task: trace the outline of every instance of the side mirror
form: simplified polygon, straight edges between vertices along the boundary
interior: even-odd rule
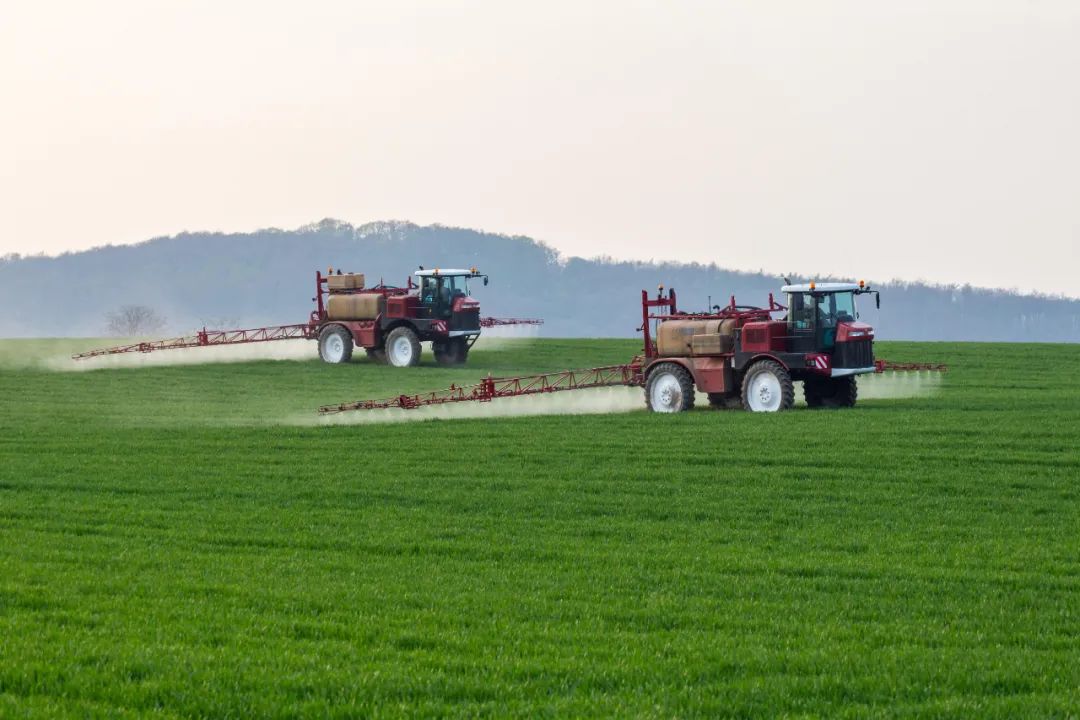
[[[876,294],[875,296],[876,306],[877,309],[880,309],[880,294]]]
[[[488,276],[484,276],[483,281],[483,285],[486,286],[488,285],[489,280]]]

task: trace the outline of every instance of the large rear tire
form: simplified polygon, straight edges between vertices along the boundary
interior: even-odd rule
[[[407,367],[419,365],[421,353],[421,347],[417,335],[411,328],[403,326],[391,331],[387,337],[385,345],[385,351],[390,365],[397,367]]]
[[[833,378],[809,378],[804,381],[804,396],[808,406],[812,408],[839,408],[855,406],[857,399],[857,382],[854,376]]]
[[[434,341],[432,344],[433,354],[438,364],[448,366],[461,365],[465,363],[467,358],[469,347],[464,337],[457,337],[442,341]]]
[[[318,343],[320,357],[325,363],[336,364],[346,363],[351,360],[353,349],[353,339],[351,333],[344,327],[340,325],[329,325],[320,332]]]
[[[748,369],[742,383],[742,404],[746,410],[754,412],[774,412],[791,409],[794,404],[794,387],[789,372],[775,360],[759,360]]]
[[[647,407],[653,412],[672,413],[693,409],[695,397],[695,388],[692,376],[683,366],[675,363],[660,363],[650,371],[645,386],[645,395]]]

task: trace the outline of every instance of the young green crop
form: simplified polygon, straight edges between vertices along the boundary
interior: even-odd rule
[[[551,341],[479,347],[463,368],[396,368],[286,361],[58,372],[44,370],[34,358],[71,351],[72,342],[0,342],[0,716],[664,716],[805,716],[1064,717],[1080,713],[1080,348],[1073,346],[879,343],[879,355],[894,360],[947,362],[952,368],[935,392],[864,401],[854,410],[758,414],[704,409],[676,416],[623,413],[326,426],[307,420],[321,404],[466,384],[479,378],[623,362],[638,349],[633,341]]]

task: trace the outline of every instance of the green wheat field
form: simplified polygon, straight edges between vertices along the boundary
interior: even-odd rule
[[[0,341],[0,717],[822,717],[1077,717],[1080,712],[1080,354],[1079,346],[879,343],[879,357],[950,364],[946,376],[863,380],[859,407],[840,411],[796,410],[771,416],[700,408],[675,417],[646,414],[639,389],[432,412],[421,422],[400,422],[403,410],[330,425],[314,416],[319,405],[476,382],[481,377],[625,362],[638,349],[634,340],[481,341],[466,367],[394,369],[366,362],[330,367],[312,359],[71,370],[63,356],[96,341]]]

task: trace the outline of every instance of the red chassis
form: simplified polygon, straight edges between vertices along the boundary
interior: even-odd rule
[[[472,401],[487,402],[497,398],[610,386],[644,386],[649,370],[659,362],[677,362],[692,373],[698,390],[705,392],[723,392],[729,386],[732,360],[736,352],[693,358],[659,357],[650,324],[671,320],[703,319],[734,320],[742,331],[764,328],[765,341],[783,336],[768,332],[786,326],[785,322],[771,320],[772,313],[788,309],[778,304],[770,293],[768,308],[738,307],[733,296],[727,306],[712,313],[682,313],[677,310],[675,290],[670,290],[666,298],[661,293],[654,299],[642,290],[642,313],[643,353],[626,364],[581,370],[568,370],[536,375],[507,378],[488,377],[473,385],[452,387],[442,390],[377,400],[366,400],[323,406],[318,411],[323,414],[392,408],[413,409],[423,406]],[[830,355],[809,351],[801,356],[806,374],[827,375],[832,369]],[[946,371],[946,366],[938,364],[904,364],[878,360],[873,363],[873,372],[900,371]],[[847,323],[846,332],[872,333],[871,328],[860,323]],[[744,350],[755,358],[772,357],[769,346],[752,351]],[[652,308],[664,308],[654,315]]]

